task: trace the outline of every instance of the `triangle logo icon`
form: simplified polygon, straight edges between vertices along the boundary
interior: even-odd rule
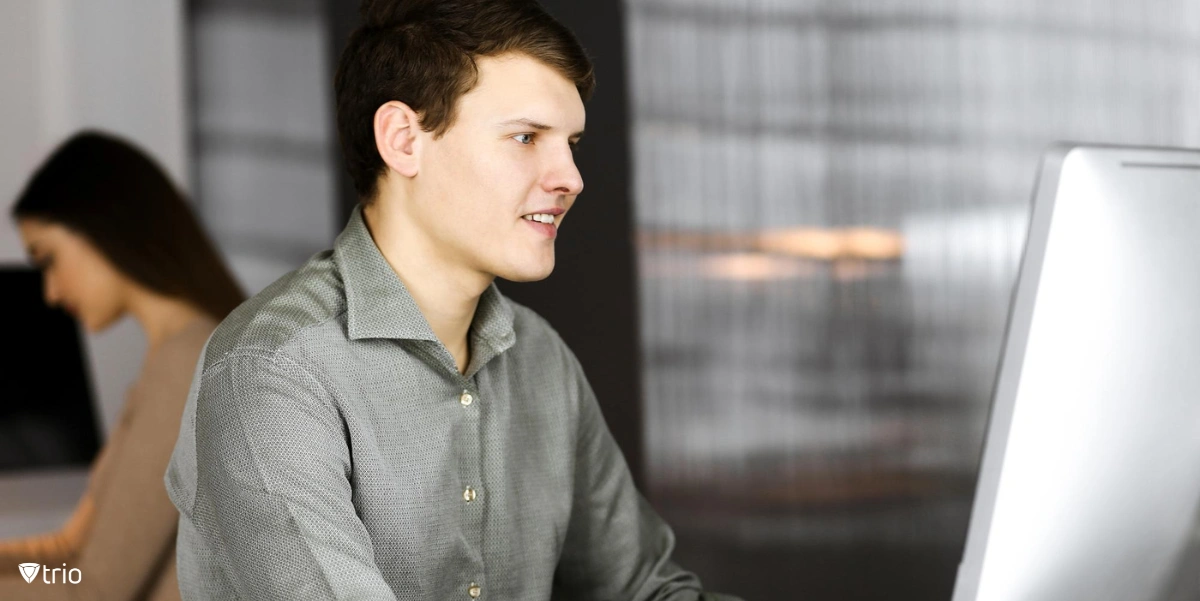
[[[18,566],[21,574],[27,583],[31,583],[36,576],[42,565],[35,563],[23,563]]]

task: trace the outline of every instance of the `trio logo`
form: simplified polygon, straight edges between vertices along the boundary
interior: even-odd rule
[[[42,573],[42,581],[47,584],[58,584],[58,573],[62,571],[62,584],[70,583],[77,584],[81,582],[82,578],[81,570],[77,568],[72,568],[67,570],[65,562],[62,568],[55,568],[51,569],[38,563],[21,563],[18,567],[21,575],[27,583],[31,583],[36,578],[39,571]]]

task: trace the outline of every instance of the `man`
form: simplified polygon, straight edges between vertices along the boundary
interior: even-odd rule
[[[339,134],[361,203],[334,245],[241,306],[214,333],[201,360],[165,483],[181,514],[178,547],[180,585],[185,599],[639,599],[722,598],[703,594],[697,578],[670,562],[674,535],[637,492],[577,360],[546,321],[500,294],[493,280],[530,281],[548,277],[554,265],[554,239],[584,185],[571,155],[584,130],[584,102],[594,85],[591,65],[573,35],[530,0],[364,1],[364,25],[350,37],[335,79]]]

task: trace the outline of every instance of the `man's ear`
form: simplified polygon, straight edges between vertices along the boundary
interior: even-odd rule
[[[392,170],[406,177],[413,177],[418,174],[420,142],[418,136],[420,132],[419,117],[407,104],[397,101],[389,101],[378,108],[374,116],[374,135],[378,151],[384,163]]]

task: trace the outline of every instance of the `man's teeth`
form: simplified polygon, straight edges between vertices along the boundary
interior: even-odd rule
[[[554,216],[547,214],[533,214],[524,216],[524,219],[541,222],[542,223],[553,224],[554,220]]]

